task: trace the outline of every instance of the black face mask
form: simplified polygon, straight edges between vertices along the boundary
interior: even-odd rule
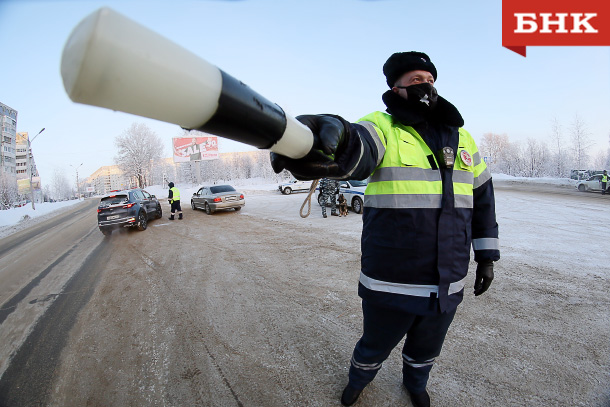
[[[437,103],[438,98],[438,94],[435,87],[429,83],[421,83],[423,84],[412,85],[407,87],[397,86],[399,88],[405,89],[407,93],[407,103],[414,108],[421,111],[428,111],[434,109]]]

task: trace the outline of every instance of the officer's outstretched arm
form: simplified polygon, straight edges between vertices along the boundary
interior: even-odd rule
[[[304,157],[300,159],[293,159],[271,152],[271,164],[275,172],[278,173],[285,169],[291,172],[297,179],[310,180],[322,178],[347,179],[365,179],[371,174],[375,167],[377,160],[377,151],[368,131],[360,125],[349,123],[340,116],[324,114],[325,115],[309,115],[297,116],[296,119],[310,128],[314,136],[314,142],[311,151]]]

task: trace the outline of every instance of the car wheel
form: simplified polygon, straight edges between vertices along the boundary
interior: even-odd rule
[[[191,206],[192,210],[196,210],[196,207],[194,201],[191,200]]]
[[[358,197],[354,197],[352,201],[352,208],[356,214],[361,214],[363,209],[363,204],[362,199]]]
[[[162,209],[160,204],[159,204],[156,211],[156,219],[158,219],[162,218]]]
[[[292,189],[288,187],[284,189],[283,193],[286,195],[287,195],[291,194],[292,190]]]
[[[138,230],[142,231],[146,230],[147,226],[147,217],[145,212],[144,211],[140,211],[138,215],[138,222],[137,226]]]
[[[241,209],[241,207],[235,207],[235,209],[234,207],[235,211],[240,211]]]
[[[206,214],[211,215],[212,213],[212,211],[210,207],[207,202],[206,202],[204,206],[204,207]]]
[[[110,236],[112,234],[112,230],[110,229],[102,229],[100,228],[101,233],[105,236]]]
[[[586,190],[586,188],[584,184],[582,184],[578,186],[578,190],[581,192],[585,192]]]

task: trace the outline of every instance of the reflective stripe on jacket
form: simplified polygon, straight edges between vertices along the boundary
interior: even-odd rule
[[[455,308],[462,301],[464,281],[469,265],[471,244],[475,251],[475,260],[499,260],[499,248],[490,172],[481,158],[475,143],[469,133],[461,128],[431,124],[430,133],[436,137],[440,135],[455,152],[454,168],[443,168],[420,134],[412,127],[403,125],[386,113],[376,112],[362,118],[359,124],[370,133],[364,136],[362,131],[357,132],[362,140],[361,150],[373,150],[369,153],[377,162],[366,189],[364,205],[362,243],[362,271],[359,287],[359,296],[383,306],[403,309],[408,312],[422,314],[441,312]],[[371,159],[363,158],[360,163],[370,163]],[[355,169],[351,172],[362,173],[362,170]],[[475,211],[480,214],[473,217]]]

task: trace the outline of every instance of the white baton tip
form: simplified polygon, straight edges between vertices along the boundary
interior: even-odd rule
[[[197,128],[207,122],[216,112],[222,85],[220,70],[194,54],[147,28],[108,8],[101,8],[84,19],[73,31],[67,41],[62,54],[61,71],[65,89],[71,99],[75,102],[108,108],[180,125],[185,128]]]
[[[286,128],[282,136],[270,149],[271,151],[296,159],[301,158],[311,151],[313,144],[313,135],[310,129],[294,118],[286,114]]]

